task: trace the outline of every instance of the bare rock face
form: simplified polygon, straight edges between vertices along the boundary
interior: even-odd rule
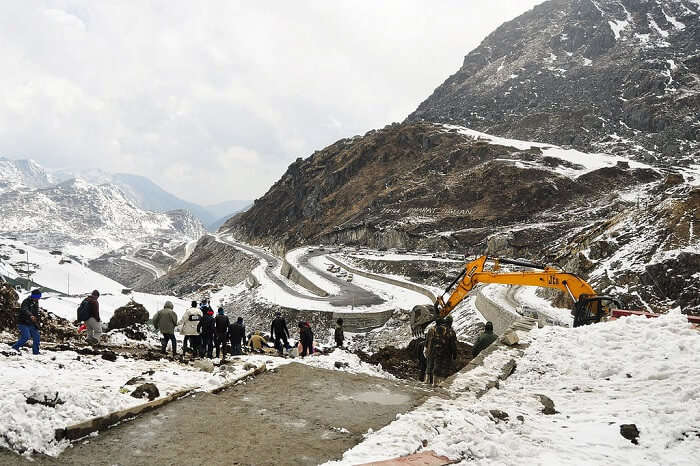
[[[697,53],[700,5],[682,0],[651,2],[632,0],[549,0],[499,27],[465,57],[462,67],[442,84],[408,117],[408,121],[430,121],[463,125],[492,134],[571,146],[589,152],[595,149],[626,152],[648,161],[685,163],[697,157],[700,127],[697,72],[700,62]]]
[[[131,301],[126,305],[116,309],[112,317],[109,322],[109,330],[126,328],[135,324],[141,324],[146,323],[149,319],[149,313],[144,306],[134,301]]]
[[[131,394],[132,397],[137,398],[142,398],[147,397],[149,401],[153,401],[155,399],[160,396],[159,390],[155,384],[151,383],[146,383],[137,387]]]

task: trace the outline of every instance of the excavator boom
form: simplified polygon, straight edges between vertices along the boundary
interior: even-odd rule
[[[516,260],[492,258],[481,256],[465,265],[465,270],[448,286],[443,295],[439,296],[433,306],[415,306],[411,315],[411,325],[414,333],[421,333],[427,325],[439,317],[443,317],[449,314],[468,294],[478,283],[491,283],[551,288],[559,290],[571,297],[575,305],[575,311],[578,318],[574,323],[574,327],[600,319],[609,300],[620,306],[613,298],[598,296],[590,285],[578,276],[549,267]],[[528,270],[517,272],[500,272],[500,264],[507,264],[533,268],[542,270]],[[492,262],[493,266],[486,272],[485,267],[487,262]],[[445,302],[444,295],[451,293]],[[454,291],[450,292],[455,285]]]

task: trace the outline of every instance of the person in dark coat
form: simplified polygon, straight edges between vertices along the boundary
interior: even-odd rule
[[[166,301],[163,308],[155,314],[152,320],[154,327],[162,333],[163,337],[161,340],[162,348],[161,350],[162,354],[166,354],[167,345],[169,341],[172,343],[173,358],[175,358],[177,353],[177,342],[175,336],[175,328],[178,322],[177,316],[173,309],[174,307],[172,301]]]
[[[21,304],[20,310],[17,317],[17,325],[20,332],[20,338],[12,347],[16,352],[20,353],[20,349],[31,337],[32,341],[32,352],[36,355],[40,354],[40,315],[38,302],[42,295],[40,290],[36,289],[31,292],[29,297],[25,298]]]
[[[226,346],[228,329],[230,324],[229,318],[225,315],[223,307],[219,307],[218,314],[215,319],[215,335],[216,357],[219,358],[221,353],[220,350],[223,350],[223,359],[225,359],[226,351]]]
[[[493,331],[493,325],[490,321],[485,323],[485,331],[478,338],[472,348],[472,357],[474,358],[482,351],[488,347],[497,339],[497,335]]]
[[[437,386],[446,378],[452,375],[455,370],[455,361],[457,354],[457,339],[456,334],[452,327],[452,317],[448,315],[443,320],[442,325],[437,328],[435,337],[432,342],[433,346],[432,353],[434,357],[433,368],[433,385]]]
[[[302,345],[302,352],[300,356],[304,357],[304,356],[313,354],[313,333],[310,326],[307,322],[299,322],[298,326],[299,326],[300,341]]]
[[[215,332],[215,321],[213,315],[213,311],[207,310],[198,324],[197,329],[201,336],[202,342],[200,349],[200,356],[204,357],[213,358],[213,344]]]
[[[284,354],[283,353],[283,348],[288,349],[292,347],[288,344],[289,332],[286,322],[286,320],[282,317],[280,312],[277,312],[271,324],[271,336],[274,341],[274,345],[280,355]]]
[[[419,374],[420,372],[419,379],[421,382],[425,381],[426,372],[427,366],[427,361],[426,357],[424,353],[425,349],[425,338],[420,337],[416,339],[416,341],[414,348],[415,353],[413,354],[418,362]],[[432,381],[429,382],[432,383]]]
[[[94,290],[87,298],[90,314],[90,318],[85,322],[87,327],[87,342],[93,345],[99,343],[102,332],[102,325],[99,310],[99,303],[98,301],[100,294],[98,290]]]
[[[343,324],[343,320],[342,318],[338,318],[336,322],[336,325],[334,333],[334,338],[336,343],[336,347],[340,348],[343,346],[344,338]]]
[[[242,317],[238,317],[236,322],[230,325],[228,331],[228,337],[230,342],[232,355],[238,355],[242,354],[242,348],[245,344],[246,332]]]

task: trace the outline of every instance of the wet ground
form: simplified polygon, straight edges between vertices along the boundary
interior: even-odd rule
[[[399,412],[405,412],[420,404],[430,392],[420,386],[362,375],[318,369],[295,362],[216,395],[200,394],[180,400],[111,429],[86,442],[78,442],[57,458],[34,457],[32,462],[6,451],[0,451],[0,464],[37,465],[69,464],[76,465],[202,465],[206,464],[313,465],[341,457],[343,452],[360,442],[369,428],[376,430],[390,423]]]

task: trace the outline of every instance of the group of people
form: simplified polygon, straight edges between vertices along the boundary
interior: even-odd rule
[[[216,316],[208,300],[204,299],[199,303],[193,300],[190,307],[178,321],[172,301],[166,301],[163,308],[156,313],[152,320],[154,327],[162,333],[161,345],[161,353],[166,353],[168,343],[171,343],[173,357],[177,356],[177,341],[175,337],[175,328],[180,326],[180,333],[184,336],[182,352],[183,358],[189,350],[193,358],[198,356],[210,358],[214,357],[214,349],[217,358],[226,356],[226,345],[230,344],[229,351],[231,355],[240,355],[244,344],[246,332],[242,317],[238,317],[233,324],[225,314],[223,307],[219,307]]]
[[[182,358],[189,351],[193,357],[226,358],[227,348],[230,355],[242,355],[245,348],[252,352],[262,353],[269,343],[259,330],[246,336],[246,330],[242,317],[238,317],[235,323],[231,323],[223,308],[219,306],[216,316],[207,299],[200,302],[192,301],[191,306],[179,321],[173,309],[173,302],[166,301],[163,308],[156,313],[152,320],[154,327],[162,333],[161,352],[166,355],[168,343],[171,344],[173,357],[177,357],[177,341],[175,335],[176,328],[180,326],[180,333],[184,336],[182,352]],[[290,334],[286,321],[278,311],[271,323],[270,336],[274,347],[280,356],[293,347],[289,344]],[[303,321],[298,323],[299,333],[299,355],[303,357],[311,354],[315,351],[313,345],[314,339],[313,332],[309,323]],[[336,323],[335,338],[337,346],[342,346],[344,338],[341,318]]]

